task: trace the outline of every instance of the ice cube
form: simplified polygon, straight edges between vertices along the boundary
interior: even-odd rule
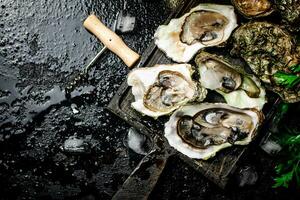
[[[264,151],[270,155],[274,155],[278,154],[281,150],[282,148],[273,138],[272,140],[271,132],[269,132],[267,136],[263,140],[260,144],[260,146]]]
[[[73,103],[72,105],[71,103],[71,108],[74,114],[78,114],[79,112],[78,108],[77,110],[77,105]]]
[[[135,152],[142,155],[146,155],[149,151],[150,150],[149,145],[147,139],[147,138],[145,135],[141,134],[136,130],[134,128],[130,128],[128,132],[128,134],[126,140],[126,146],[127,146]]]
[[[282,148],[279,144],[274,141],[270,140],[266,141],[261,145],[261,147],[266,153],[267,153],[271,155],[275,155],[280,152]]]
[[[131,16],[127,14],[125,14],[125,11],[120,11],[118,14],[117,18],[116,29],[118,31],[122,33],[124,33],[132,31],[135,27],[136,20],[135,17]]]
[[[73,153],[88,153],[90,149],[89,148],[89,144],[83,139],[76,136],[71,136],[66,140],[61,148],[64,152]]]
[[[238,171],[237,176],[238,185],[241,187],[253,185],[257,182],[258,178],[258,175],[256,171],[253,167],[249,166],[245,166]]]

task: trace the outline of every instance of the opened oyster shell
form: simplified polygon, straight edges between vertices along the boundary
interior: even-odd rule
[[[255,109],[238,109],[225,104],[202,103],[197,105],[188,105],[184,106],[172,114],[169,121],[165,125],[165,135],[170,145],[182,153],[191,158],[207,160],[206,159],[214,156],[219,150],[235,145],[246,145],[253,139],[259,126],[264,118],[261,112]]]
[[[274,10],[272,6],[272,3],[268,0],[232,0],[232,3],[235,7],[244,17],[249,18],[255,18],[267,16],[271,14]]]
[[[242,108],[256,108],[260,110],[262,109],[264,104],[266,103],[265,90],[261,85],[260,81],[254,76],[246,73],[240,68],[239,70],[235,67],[220,57],[216,55],[210,54],[205,52],[201,52],[196,56],[195,61],[198,67],[200,78],[199,80],[202,86],[206,88],[211,90],[215,90],[223,96],[228,104],[235,107]]]
[[[245,60],[252,70],[263,82],[267,83],[267,87],[280,95],[286,102],[295,102],[300,100],[300,92],[298,87],[292,88],[283,87],[276,79],[276,72],[292,73],[289,67],[293,66],[299,62],[299,55],[295,53],[296,47],[293,39],[287,32],[283,30],[277,25],[266,22],[249,22],[239,27],[233,34],[233,43],[234,45],[231,54],[240,56]]]
[[[168,114],[190,101],[196,99],[200,101],[204,99],[207,93],[206,89],[197,86],[197,84],[192,80],[191,76],[193,72],[191,65],[187,64],[182,64],[164,65],[160,64],[153,67],[143,68],[139,68],[134,70],[129,73],[127,80],[129,86],[132,86],[132,92],[136,100],[131,104],[134,109],[145,115],[150,116],[156,118],[160,116]]]
[[[196,54],[199,49],[206,47],[219,45],[228,39],[232,32],[237,26],[236,18],[233,6],[212,4],[200,4],[189,12],[177,19],[172,19],[168,25],[160,25],[154,35],[156,45],[160,49],[165,52],[168,57],[177,62],[188,62]]]

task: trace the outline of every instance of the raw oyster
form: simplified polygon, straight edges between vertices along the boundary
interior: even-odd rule
[[[168,57],[177,62],[187,62],[196,54],[199,49],[206,47],[219,45],[227,40],[231,34],[231,33],[237,26],[236,18],[233,6],[226,5],[206,4],[200,4],[189,12],[179,18],[171,20],[168,25],[163,25],[159,26],[154,36],[156,45],[160,49],[165,52]]]
[[[272,3],[268,0],[232,0],[232,3],[236,8],[244,17],[248,18],[252,18],[263,17],[268,15],[272,13],[274,10],[272,7]]]
[[[191,76],[193,72],[191,65],[187,64],[180,64],[166,65],[160,64],[153,67],[143,68],[139,68],[134,70],[129,73],[127,81],[128,85],[132,86],[132,92],[135,97],[135,101],[132,103],[132,107],[136,110],[145,115],[157,118],[158,116],[165,115],[170,113],[181,106],[185,104],[189,101],[196,99],[200,101],[204,99],[207,93],[206,89],[197,86],[197,84],[192,80]]]
[[[195,63],[197,64],[200,77],[200,82],[202,86],[208,89],[215,90],[221,94],[222,94],[228,104],[235,107],[242,108],[256,108],[261,110],[266,101],[265,95],[265,91],[260,82],[255,76],[245,73],[240,67],[240,71],[235,67],[220,57],[216,55],[211,54],[204,52],[202,52],[197,55],[195,59]]]
[[[188,105],[184,106],[172,114],[169,121],[165,125],[165,135],[170,145],[182,153],[191,158],[208,160],[207,159],[214,156],[219,150],[235,145],[245,145],[249,143],[256,134],[257,129],[264,118],[262,113],[255,109],[240,109],[232,107],[226,104],[201,103],[196,105]]]
[[[296,47],[293,38],[286,32],[277,25],[266,22],[249,22],[239,27],[233,34],[233,43],[234,45],[231,54],[241,56],[247,63],[255,74],[265,83],[267,83],[267,87],[279,94],[286,102],[295,102],[300,100],[300,92],[298,88],[288,88],[284,87],[276,81],[276,75],[281,72],[292,74],[291,67],[299,63],[299,56],[295,51]]]

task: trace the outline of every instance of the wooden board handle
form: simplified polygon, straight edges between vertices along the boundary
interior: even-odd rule
[[[86,19],[83,24],[85,28],[95,35],[105,46],[120,57],[128,67],[132,67],[134,63],[138,60],[140,56],[134,51],[128,47],[118,35],[108,28],[93,14],[89,16]]]
[[[133,172],[127,179],[122,186],[112,198],[112,200],[147,200],[150,194],[154,188],[165,167],[170,155],[158,151],[151,154],[151,152],[144,157]]]

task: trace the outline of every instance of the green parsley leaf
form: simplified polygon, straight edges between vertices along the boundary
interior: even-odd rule
[[[281,71],[277,71],[273,76],[275,81],[277,84],[285,87],[289,89],[290,89],[296,86],[300,83],[300,77],[297,75],[289,73],[286,73]],[[298,70],[298,67],[294,69],[297,70]]]
[[[297,132],[293,130],[286,128],[286,131],[281,133],[281,135],[278,141],[283,148],[283,158],[279,164],[275,167],[275,172],[276,170],[277,177],[274,178],[275,183],[272,188],[282,187],[286,187],[287,188],[292,180],[295,180],[299,188],[300,186],[300,165],[299,167],[300,159],[300,132]]]
[[[300,72],[300,64],[297,64],[293,65],[288,68],[292,69],[290,70],[295,73]]]
[[[286,188],[288,188],[288,186],[291,181],[293,177],[293,171],[289,171],[289,172],[282,174],[280,174],[282,175],[274,179],[276,183],[274,183],[276,184],[272,187],[275,188],[282,186]]]

